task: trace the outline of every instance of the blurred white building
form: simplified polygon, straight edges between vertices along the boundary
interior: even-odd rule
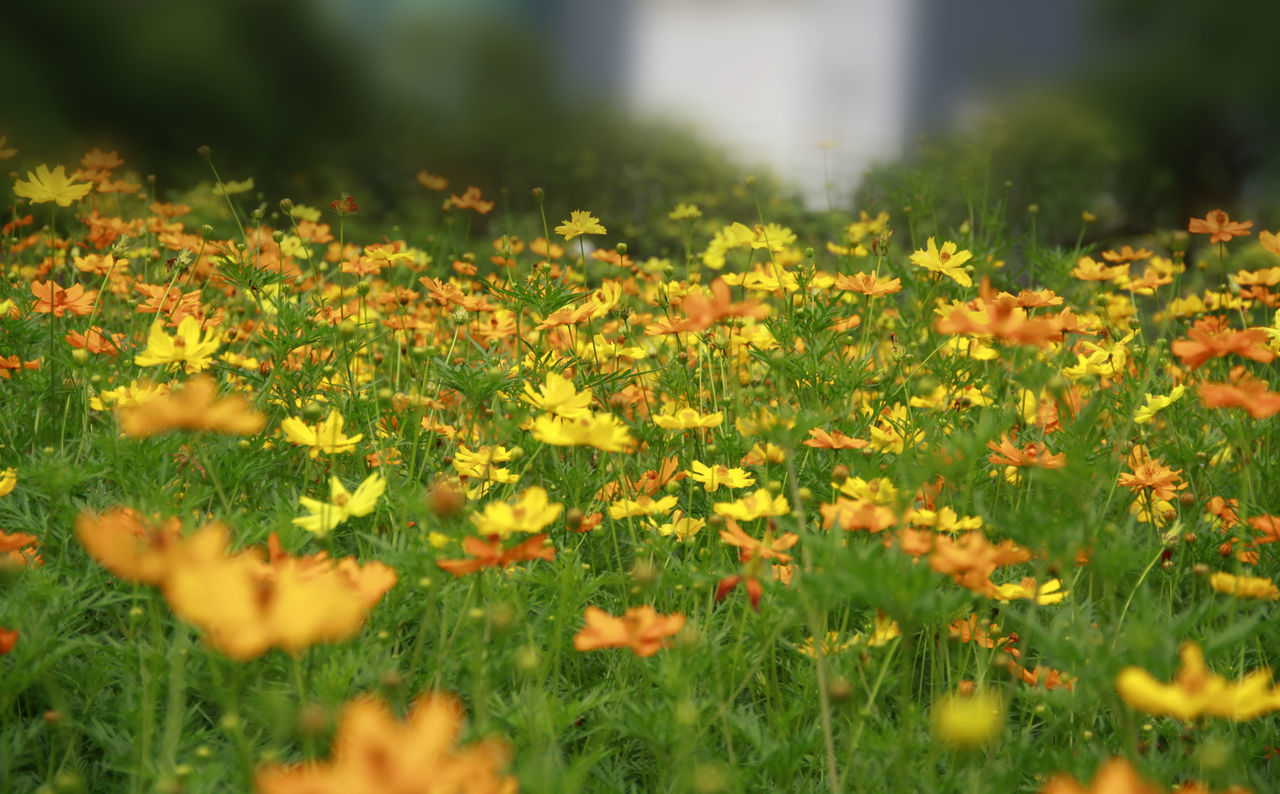
[[[908,60],[914,1],[899,0],[633,0],[627,20],[626,68],[623,77],[631,109],[689,123],[707,137],[722,143],[745,164],[763,163],[800,187],[808,203],[817,207],[847,199],[868,165],[899,155],[905,138],[912,84]]]

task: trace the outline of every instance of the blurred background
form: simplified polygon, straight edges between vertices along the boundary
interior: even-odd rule
[[[771,220],[811,210],[893,209],[912,198],[897,164],[930,162],[940,178],[966,178],[975,156],[1008,184],[1011,205],[1038,203],[1044,228],[1074,239],[1082,209],[1097,213],[1111,232],[1180,224],[1217,206],[1273,224],[1280,184],[1280,63],[1272,40],[1280,25],[1280,2],[1211,4],[1193,0],[521,0],[116,0],[10,4],[0,36],[0,131],[19,152],[10,169],[74,160],[89,147],[116,148],[140,174],[157,174],[159,189],[209,177],[195,147],[209,144],[225,179],[252,178],[267,201],[288,195],[315,205],[352,192],[370,218],[409,217],[422,190],[412,177],[421,168],[446,176],[459,191],[473,183],[514,211],[529,211],[528,189],[545,187],[551,212],[584,206],[643,238],[647,217],[682,200],[752,219],[756,209],[741,187],[742,176],[756,173],[772,198]]]

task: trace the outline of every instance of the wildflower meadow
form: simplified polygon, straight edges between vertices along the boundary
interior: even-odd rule
[[[1014,206],[998,172],[940,183],[923,166],[902,172],[903,193],[851,212],[832,207],[784,220],[764,179],[722,185],[752,212],[725,214],[714,195],[683,195],[641,217],[609,217],[586,195],[556,195],[535,186],[474,186],[440,162],[399,181],[418,209],[393,224],[370,223],[362,194],[270,196],[202,147],[204,181],[168,186],[148,175],[144,152],[59,153],[0,138],[5,166],[0,296],[0,791],[7,792],[971,792],[1265,792],[1280,789],[1280,620],[1280,392],[1273,391],[1280,320],[1280,221],[1209,204],[1175,227],[1104,233],[1097,208],[1081,207],[1074,242],[1037,231],[1038,206]]]

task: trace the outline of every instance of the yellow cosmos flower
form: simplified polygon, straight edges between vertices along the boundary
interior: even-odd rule
[[[790,512],[790,507],[785,497],[780,494],[775,497],[766,488],[760,488],[734,502],[720,503],[715,503],[713,509],[716,514],[740,521],[747,521],[759,518],[784,515]]]
[[[702,519],[687,517],[680,510],[676,510],[671,515],[670,521],[657,527],[658,533],[665,536],[675,535],[678,541],[683,541],[687,538],[695,535],[706,525],[706,521]]]
[[[698,461],[693,461],[689,473],[692,480],[702,483],[706,492],[712,492],[717,490],[721,487],[737,488],[748,487],[755,484],[755,478],[741,468],[729,468],[723,465],[708,466]]]
[[[46,164],[40,164],[34,172],[28,171],[26,180],[15,180],[13,187],[15,195],[26,198],[32,203],[46,203],[52,201],[62,207],[69,207],[73,201],[77,201],[89,193],[93,186],[90,182],[77,183],[67,176],[64,167],[60,165],[51,171]]]
[[[653,416],[654,423],[665,429],[686,430],[696,428],[712,428],[720,426],[723,421],[723,412],[717,412],[704,415],[692,408],[684,408],[672,413],[666,413]]]
[[[331,454],[351,452],[355,449],[355,444],[364,438],[362,433],[347,437],[343,431],[344,420],[340,413],[334,410],[322,421],[314,427],[307,425],[302,419],[295,417],[287,418],[281,422],[281,428],[288,441],[297,445],[310,447],[310,456],[315,459],[322,452]]]
[[[524,490],[514,504],[503,502],[492,502],[486,505],[483,512],[470,517],[482,535],[496,535],[504,539],[514,532],[533,534],[541,531],[561,514],[564,505],[550,502],[546,491],[542,487],[534,486]]]
[[[973,256],[969,250],[957,250],[958,246],[955,242],[945,242],[940,250],[936,244],[934,238],[930,237],[927,242],[927,249],[914,252],[910,258],[911,263],[948,276],[962,286],[968,287],[972,285],[972,280],[962,265]]]
[[[515,459],[516,452],[499,445],[495,447],[483,446],[474,452],[465,445],[461,445],[454,456],[453,465],[459,476],[498,483],[513,483],[519,481],[519,476],[506,469],[494,465]]]
[[[560,417],[575,418],[590,416],[590,406],[593,394],[589,388],[581,392],[577,391],[572,381],[555,372],[548,372],[544,384],[536,390],[529,384],[524,384],[524,396],[520,399],[527,404]]]
[[[1216,572],[1210,576],[1209,583],[1216,592],[1232,595],[1238,598],[1273,600],[1280,600],[1280,590],[1272,580],[1262,577],[1237,576],[1224,572]],[[0,493],[4,493],[1,486]]]
[[[1131,707],[1150,714],[1172,716],[1184,722],[1191,722],[1203,715],[1222,717],[1236,721],[1249,720],[1280,709],[1280,690],[1273,687],[1269,670],[1260,669],[1233,683],[1207,669],[1200,646],[1188,641],[1180,650],[1182,664],[1172,683],[1166,684],[1158,681],[1146,671],[1137,667],[1127,667],[1116,678],[1116,689],[1124,701]]]
[[[608,412],[569,419],[544,414],[534,420],[532,431],[534,439],[556,446],[591,446],[602,451],[615,452],[629,452],[635,443],[627,428],[617,417]]]
[[[692,204],[678,203],[672,211],[668,214],[668,218],[672,220],[694,220],[702,217],[702,213],[696,204]]]
[[[11,467],[0,471],[0,496],[4,496],[12,492],[16,485],[17,479],[17,470]]]
[[[644,516],[667,512],[677,504],[677,496],[669,496],[656,500],[649,496],[639,496],[636,500],[621,499],[613,502],[609,508],[609,514],[611,518],[617,520],[637,516]]]
[[[1154,395],[1149,393],[1145,395],[1145,404],[1136,411],[1134,418],[1135,424],[1143,424],[1150,423],[1156,414],[1181,398],[1187,389],[1183,384],[1174,387],[1169,395],[1165,396]]]
[[[324,538],[332,529],[346,521],[350,517],[366,516],[373,511],[386,486],[386,479],[375,473],[363,481],[353,493],[348,492],[336,475],[330,478],[331,497],[328,502],[301,496],[300,503],[311,515],[294,518],[291,523]]]
[[[165,332],[163,321],[158,319],[151,324],[146,348],[134,358],[135,365],[152,366],[163,364],[183,364],[187,373],[200,372],[210,365],[212,357],[220,345],[219,335],[216,329],[211,328],[202,336],[200,323],[193,315],[187,315],[180,322],[173,337]]]
[[[1019,599],[1034,599],[1037,604],[1046,605],[1059,603],[1069,595],[1071,591],[1062,591],[1060,579],[1052,579],[1038,586],[1034,578],[1024,578],[1019,584],[1009,583],[996,586],[995,599],[1002,601],[1007,601]]]
[[[948,694],[934,702],[932,709],[934,735],[943,743],[957,749],[973,749],[989,744],[996,740],[1004,726],[1004,705],[1000,696],[987,692],[978,692],[970,695]]]
[[[571,218],[563,222],[553,230],[567,241],[584,234],[606,234],[606,229],[601,224],[599,220],[586,211],[574,210],[571,214]]]

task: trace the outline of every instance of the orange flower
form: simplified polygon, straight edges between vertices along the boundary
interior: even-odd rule
[[[1110,262],[1125,262],[1141,260],[1151,257],[1153,253],[1151,249],[1142,248],[1135,250],[1129,245],[1123,245],[1120,251],[1110,250],[1103,251],[1101,255],[1104,259]]]
[[[366,695],[345,704],[334,739],[332,760],[285,766],[271,763],[256,770],[254,788],[261,794],[363,794],[448,792],[458,794],[516,794],[518,782],[514,777],[502,775],[499,770],[510,761],[510,751],[503,742],[488,738],[459,748],[457,742],[462,729],[463,707],[453,696],[433,692],[417,698],[404,721],[397,720],[385,702]]]
[[[1152,459],[1144,445],[1136,445],[1133,449],[1128,461],[1132,473],[1123,473],[1119,475],[1118,484],[1131,489],[1136,493],[1145,488],[1149,490],[1156,500],[1171,500],[1177,491],[1187,488],[1187,484],[1181,481],[1179,475],[1182,470],[1173,470],[1167,467],[1158,459]]]
[[[436,560],[437,566],[457,577],[464,576],[486,567],[495,567],[502,568],[515,563],[535,559],[551,560],[555,559],[555,548],[545,545],[546,533],[535,535],[508,549],[503,549],[500,540],[496,539],[490,543],[475,537],[468,537],[463,540],[464,549],[473,558],[456,560]]]
[[[92,313],[94,303],[98,295],[97,291],[85,291],[83,285],[75,284],[66,290],[52,282],[44,282],[34,281],[30,288],[37,299],[32,306],[32,310],[38,313],[51,313],[60,318],[67,312],[82,316]]]
[[[945,535],[936,535],[929,559],[930,568],[940,573],[951,575],[957,584],[988,596],[996,594],[996,588],[989,577],[998,567],[1030,560],[1030,551],[1007,540],[997,545],[991,544],[981,531],[969,531],[955,539]]]
[[[748,572],[724,578],[718,582],[715,597],[716,602],[721,601],[734,589],[741,583],[748,595],[750,604],[755,611],[759,612],[759,603],[763,594],[763,588],[761,583],[754,573]],[[755,566],[747,566],[752,569]]]
[[[15,629],[11,629],[0,627],[0,656],[11,652],[16,645],[19,637],[19,631]]]
[[[1245,408],[1254,419],[1262,419],[1280,412],[1280,393],[1269,391],[1265,381],[1248,375],[1241,367],[1233,368],[1231,383],[1201,383],[1198,388],[1202,403],[1209,407],[1225,408],[1232,407]]]
[[[870,297],[876,297],[896,293],[900,291],[902,287],[900,278],[889,279],[880,277],[876,274],[866,273],[858,273],[851,275],[841,274],[836,276],[833,285],[835,289],[839,290],[859,292]]]
[[[1231,221],[1227,213],[1219,208],[1208,213],[1204,219],[1194,218],[1190,219],[1187,230],[1192,233],[1211,234],[1210,243],[1225,242],[1237,236],[1245,236],[1250,234],[1249,229],[1253,226],[1253,221],[1238,222]]]
[[[335,642],[349,638],[363,626],[367,613],[396,580],[394,571],[376,561],[360,567],[351,562],[335,563],[322,557],[303,558],[281,557],[266,564],[255,550],[228,554],[229,532],[221,525],[203,528],[184,540],[179,564],[164,575],[163,593],[176,616],[204,630],[206,642],[236,661],[253,659],[276,647],[293,654],[319,642]]]
[[[0,378],[7,380],[11,379],[11,370],[30,370],[39,369],[40,363],[38,359],[24,362],[16,355],[0,356]]]
[[[448,180],[442,176],[431,174],[428,170],[424,169],[417,172],[416,177],[417,181],[423,186],[430,190],[437,191],[441,191],[448,188]]]
[[[1199,323],[1188,331],[1187,339],[1176,339],[1171,345],[1171,350],[1186,366],[1197,369],[1211,358],[1222,357],[1235,353],[1261,363],[1269,363],[1276,355],[1266,346],[1268,338],[1265,328],[1230,331]]]
[[[27,533],[6,533],[0,530],[0,567],[42,565],[43,561],[41,556],[33,547],[40,544],[37,537]]]
[[[73,330],[68,332],[65,337],[68,343],[74,348],[85,349],[94,354],[106,354],[114,357],[119,354],[119,344],[125,337],[124,333],[107,334],[97,326],[93,326],[83,334]]]
[[[90,556],[118,577],[124,580],[159,586],[182,549],[182,527],[178,518],[174,517],[154,527],[135,510],[125,507],[117,507],[100,516],[82,513],[76,517],[75,528],[77,537]]]
[[[802,443],[807,446],[823,449],[861,449],[867,446],[868,442],[862,439],[850,437],[837,430],[829,432],[820,428],[812,428],[809,432],[810,438]]]
[[[613,647],[629,647],[640,657],[649,657],[668,644],[663,640],[678,633],[684,626],[686,619],[683,614],[659,615],[651,605],[629,608],[622,617],[615,617],[596,607],[587,607],[584,615],[587,625],[574,636],[574,647],[581,652]]]
[[[492,211],[495,202],[482,200],[481,192],[478,187],[469,186],[462,196],[450,195],[448,202],[454,207],[462,209],[471,209],[482,215]]]
[[[1015,446],[1007,433],[1001,436],[999,443],[990,440],[986,445],[992,452],[988,459],[992,464],[1019,467],[1031,466],[1049,469],[1062,469],[1067,461],[1064,453],[1049,454],[1042,442],[1028,442],[1020,448]]]
[[[247,399],[240,393],[221,399],[216,399],[216,386],[212,378],[201,374],[181,386],[136,406],[124,407],[119,410],[119,419],[122,432],[126,435],[137,438],[145,438],[171,430],[192,430],[225,433],[235,435],[252,435],[261,431],[266,425],[266,416],[252,409]]]
[[[775,539],[771,530],[767,530],[763,540],[758,540],[747,535],[734,518],[725,518],[726,529],[720,530],[720,536],[724,542],[742,549],[740,556],[741,561],[745,562],[755,559],[775,559],[782,563],[790,563],[792,558],[784,551],[795,545],[800,537],[794,533],[789,532]]]
[[[1140,776],[1130,763],[1122,758],[1113,758],[1102,765],[1095,774],[1091,785],[1087,788],[1065,773],[1060,773],[1053,776],[1041,790],[1039,794],[1161,794],[1161,788]]]
[[[866,499],[850,499],[840,496],[835,503],[823,503],[819,508],[823,521],[823,528],[828,529],[837,525],[845,531],[864,530],[873,533],[879,533],[897,524],[898,518],[894,511],[888,507]]]

